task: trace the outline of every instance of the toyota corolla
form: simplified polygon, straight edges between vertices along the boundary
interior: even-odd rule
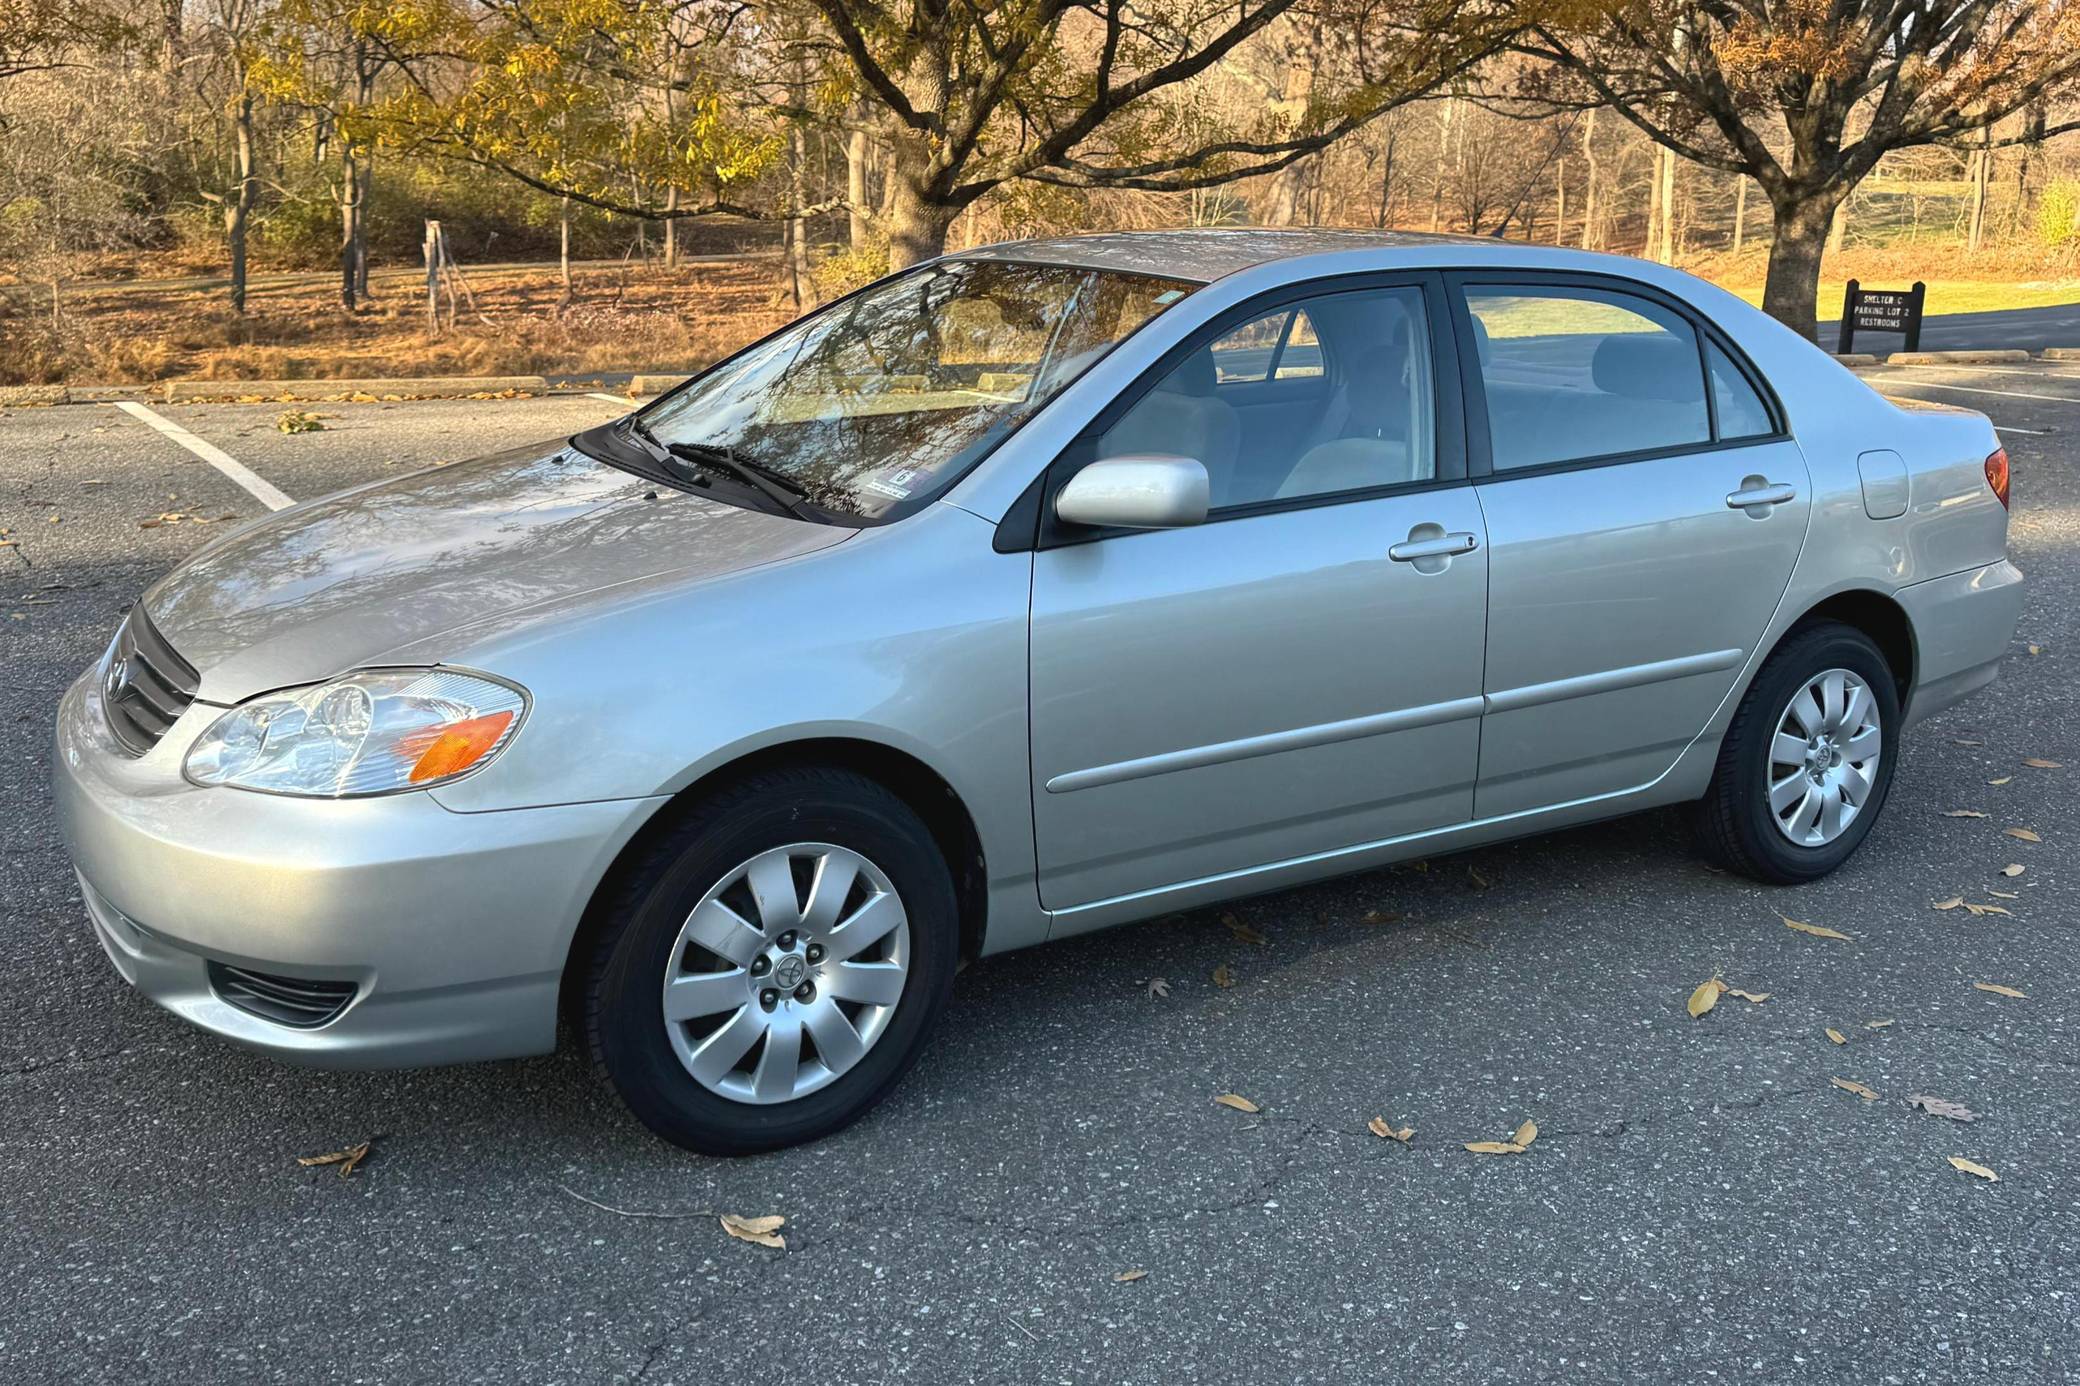
[[[230,1039],[313,1064],[412,1065],[536,1054],[573,1034],[638,1118],[668,1140],[708,1153],[754,1152],[831,1133],[875,1104],[919,1057],[963,961],[1187,907],[1663,805],[1690,804],[1708,855],[1763,882],[1799,883],[1837,868],[1874,829],[1909,726],[1992,681],[2011,639],[2023,581],[2006,557],[2008,461],[1983,416],[1886,402],[1804,339],[1707,283],[1629,259],[1485,241],[1333,232],[1200,231],[1095,236],[981,248],[900,272],[820,309],[606,427],[297,505],[223,536],[148,589],[59,709],[56,795],[93,927],[122,975],[165,1008]]]

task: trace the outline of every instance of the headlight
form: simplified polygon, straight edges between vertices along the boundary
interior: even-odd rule
[[[183,768],[188,780],[203,786],[227,785],[288,795],[339,798],[424,788],[455,778],[486,763],[510,741],[527,707],[521,689],[481,676],[431,669],[364,671],[311,687],[262,696],[222,715],[190,748]]]

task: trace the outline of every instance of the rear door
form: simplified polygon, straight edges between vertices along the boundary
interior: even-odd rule
[[[1720,336],[1677,303],[1641,286],[1606,276],[1494,275],[1455,277],[1464,370],[1470,379],[1468,425],[1472,465],[1491,550],[1484,723],[1475,812],[1484,818],[1613,794],[1648,784],[1668,770],[1730,691],[1782,597],[1803,544],[1810,511],[1808,470],[1761,381]]]

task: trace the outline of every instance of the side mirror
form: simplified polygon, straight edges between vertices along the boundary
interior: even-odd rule
[[[1055,513],[1062,521],[1083,526],[1159,529],[1197,525],[1206,519],[1209,506],[1209,479],[1203,463],[1187,457],[1159,454],[1137,454],[1105,458],[1085,466],[1061,489],[1055,500]]]

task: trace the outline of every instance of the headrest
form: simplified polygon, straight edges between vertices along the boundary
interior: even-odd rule
[[[1703,400],[1702,368],[1696,350],[1689,344],[1669,334],[1626,333],[1607,336],[1598,344],[1592,359],[1591,377],[1599,390],[1624,397],[1689,403]]]

